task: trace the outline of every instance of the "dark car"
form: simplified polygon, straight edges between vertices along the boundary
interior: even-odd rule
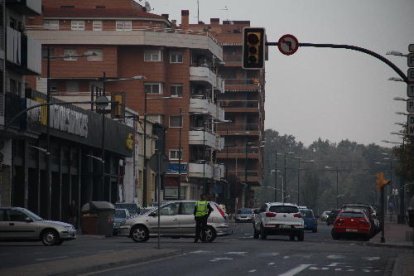
[[[337,210],[331,210],[331,211],[328,216],[326,220],[326,224],[329,225],[333,224],[337,216],[340,211],[340,209],[335,209]]]
[[[312,230],[313,233],[317,232],[318,225],[317,220],[317,219],[314,215],[313,210],[309,209],[300,209],[300,211],[304,220],[304,229],[307,230]]]
[[[118,203],[115,203],[115,208],[123,209],[127,209],[128,210],[131,217],[132,217],[136,216],[140,214],[140,210],[141,208],[135,203],[131,203],[122,202]]]

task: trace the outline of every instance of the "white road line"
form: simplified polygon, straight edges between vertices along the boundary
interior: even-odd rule
[[[325,258],[332,259],[342,259],[346,257],[342,255],[341,255],[329,255]]]
[[[269,265],[267,266],[272,266],[276,263],[273,262],[271,262],[267,264]]]
[[[233,258],[225,257],[219,257],[215,258],[209,261],[211,262],[226,261],[233,260]]]
[[[251,269],[253,270],[248,271],[248,273],[252,273],[256,272],[256,269]]]
[[[297,274],[306,269],[313,264],[302,264],[284,273],[279,275],[280,276],[292,276]]]
[[[50,261],[55,260],[68,258],[68,256],[56,256],[58,257],[44,258],[38,258],[34,260],[41,262],[46,261]]]
[[[227,252],[224,254],[233,255],[244,255],[248,253],[249,252]]]
[[[196,254],[209,253],[213,251],[196,250],[198,251],[192,251],[188,253],[190,254]]]
[[[363,259],[370,261],[380,260],[380,257],[366,257],[364,258]]]

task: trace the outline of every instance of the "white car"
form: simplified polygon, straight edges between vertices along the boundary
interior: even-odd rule
[[[120,236],[127,236],[136,242],[145,242],[151,237],[156,237],[159,230],[160,236],[175,237],[195,237],[195,229],[194,208],[196,201],[194,200],[176,200],[163,204],[160,208],[160,226],[158,230],[158,208],[141,215],[128,219],[124,224],[120,226],[119,233]],[[221,236],[231,234],[231,229],[228,222],[228,215],[221,209],[217,203],[213,202],[208,202],[213,209],[213,210],[209,217],[207,224],[206,239],[207,242],[212,242],[217,236]]]
[[[297,205],[289,203],[272,202],[263,204],[260,209],[256,210],[255,213],[253,225],[254,231],[254,238],[258,240],[259,236],[262,239],[266,239],[268,235],[285,235],[289,236],[290,240],[294,240],[295,236],[300,241],[304,241],[304,221]]]

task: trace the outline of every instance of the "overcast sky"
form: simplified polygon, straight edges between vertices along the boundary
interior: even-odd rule
[[[266,98],[265,109],[266,113],[265,128],[275,130],[282,134],[290,134],[307,146],[318,138],[327,139],[332,142],[339,142],[345,138],[363,144],[375,143],[384,146],[391,146],[381,142],[382,140],[401,141],[401,136],[389,134],[402,129],[395,122],[406,122],[406,116],[395,115],[395,111],[406,112],[405,102],[392,100],[396,97],[406,97],[406,86],[403,82],[388,81],[389,77],[398,77],[394,71],[382,62],[368,55],[351,50],[301,47],[293,56],[285,56],[278,51],[277,47],[269,47],[269,59],[266,63]],[[414,0],[408,0],[199,0],[199,12],[200,20],[209,23],[211,18],[217,17],[222,20],[250,20],[252,26],[266,28],[268,41],[275,42],[284,34],[293,34],[300,42],[345,44],[359,46],[385,56],[386,51],[393,50],[407,53],[409,44],[414,42]],[[155,14],[170,14],[170,20],[176,19],[181,24],[181,10],[185,9],[190,10],[190,23],[197,23],[197,0],[148,0]],[[390,56],[386,56],[406,74],[407,69],[406,58]]]

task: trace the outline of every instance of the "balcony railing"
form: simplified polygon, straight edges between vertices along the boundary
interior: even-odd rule
[[[191,98],[190,101],[190,107],[189,112],[196,113],[210,114],[212,117],[216,119],[221,121],[224,120],[224,111],[221,107],[216,104],[212,103],[211,101],[207,99]]]

